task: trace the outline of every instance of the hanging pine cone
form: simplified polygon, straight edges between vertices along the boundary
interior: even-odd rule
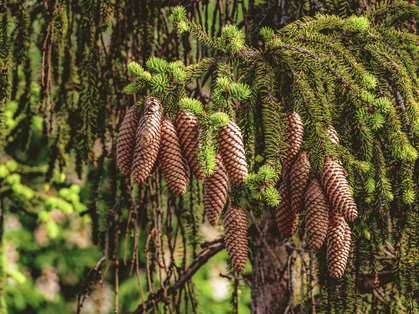
[[[298,113],[294,111],[287,112],[287,127],[285,132],[289,135],[285,142],[288,146],[285,158],[284,159],[283,164],[284,178],[288,177],[291,169],[297,157],[301,147],[303,139],[303,123]]]
[[[292,236],[295,232],[298,225],[299,213],[291,210],[291,198],[288,180],[284,180],[281,184],[279,189],[279,193],[281,197],[281,201],[277,207],[276,211],[276,215],[277,225],[279,230],[281,234],[284,238],[288,238]]]
[[[123,176],[129,176],[131,172],[132,163],[135,144],[135,136],[138,124],[139,119],[135,111],[137,107],[134,105],[129,109],[124,118],[121,124],[118,136],[117,149],[117,161],[118,167],[120,171]]]
[[[223,163],[225,166],[228,174],[233,184],[239,187],[243,185],[248,174],[247,164],[245,158],[245,152],[244,148],[242,135],[240,130],[236,123],[231,120],[226,126],[219,128],[218,138],[219,148],[222,157]]]
[[[306,152],[302,152],[298,157],[292,168],[290,178],[291,203],[291,207],[294,212],[300,213],[304,208],[304,197],[307,187],[308,187],[309,175],[311,167],[308,156]]]
[[[176,118],[174,122],[180,141],[184,155],[192,172],[199,181],[205,178],[204,174],[200,168],[197,153],[199,147],[200,131],[198,125],[198,119],[190,113],[183,110],[179,107]]]
[[[332,125],[329,125],[326,131],[331,142],[337,145],[339,145],[339,138],[337,133],[335,129]]]
[[[159,166],[158,158],[157,158],[150,172],[150,175],[154,173],[158,170]]]
[[[325,194],[318,179],[314,177],[310,182],[310,183],[305,194],[305,205],[306,211],[305,222],[309,246],[313,249],[318,249],[322,246],[326,236],[328,227],[328,213],[327,202]]]
[[[143,148],[148,146],[152,141],[158,132],[160,132],[160,127],[163,109],[162,105],[157,98],[152,97],[148,97],[145,101],[144,106],[144,117],[147,117],[144,121],[142,133],[141,133],[139,139],[137,136],[137,141],[136,145],[138,145]]]
[[[133,179],[135,183],[139,184],[145,181],[147,177],[151,174],[152,169],[153,169],[157,159],[160,146],[160,142],[161,136],[160,132],[162,127],[159,125],[158,131],[153,139],[149,145],[145,147],[142,147],[139,145],[141,136],[144,129],[147,125],[147,121],[148,117],[144,115],[140,120],[137,130],[136,143],[132,168],[132,173]]]
[[[221,156],[217,153],[216,160],[216,168],[214,172],[211,176],[206,176],[204,183],[204,210],[207,217],[211,225],[214,226],[217,224],[220,215],[223,209],[225,204],[228,191],[228,178],[226,170],[222,162]]]
[[[183,195],[186,191],[189,181],[189,168],[183,158],[181,151],[180,143],[174,126],[171,120],[167,117],[163,117],[161,123],[161,141],[158,159],[162,172],[169,187],[172,192],[177,195]]]
[[[225,216],[224,223],[225,239],[224,239],[226,248],[229,258],[229,262],[237,272],[242,272],[245,268],[247,260],[248,250],[247,227],[247,221],[246,216],[244,212],[240,206],[232,204],[227,210]]]
[[[339,217],[336,224],[329,224],[327,236],[327,267],[331,278],[336,279],[341,278],[344,272],[349,254],[351,238],[351,230],[346,222],[343,217]]]
[[[348,184],[344,172],[343,167],[329,158],[328,157],[325,161],[321,174],[322,184],[325,190],[329,203],[332,207],[336,209],[338,215],[343,216],[346,220],[351,222],[355,220],[358,216],[356,204],[350,192]]]

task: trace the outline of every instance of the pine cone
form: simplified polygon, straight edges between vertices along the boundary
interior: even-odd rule
[[[135,136],[139,120],[135,111],[137,107],[134,105],[129,109],[124,118],[121,124],[118,136],[117,149],[117,161],[118,167],[120,171],[123,176],[129,176],[131,172],[135,142]]]
[[[174,121],[176,129],[178,133],[183,152],[187,160],[192,172],[199,181],[205,178],[204,174],[200,168],[197,153],[200,143],[200,131],[198,125],[198,119],[190,113],[187,112],[180,108],[179,107],[177,114],[175,121]]]
[[[177,195],[182,195],[185,193],[189,183],[189,168],[184,160],[181,152],[181,148],[178,136],[172,121],[167,117],[163,117],[161,123],[161,141],[158,159],[162,172],[169,187],[172,192]]]
[[[288,137],[285,141],[288,147],[283,163],[284,178],[288,177],[291,169],[297,157],[299,152],[302,145],[303,137],[303,131],[304,129],[302,120],[298,113],[294,111],[290,111],[287,115],[287,127],[285,131],[288,135]]]
[[[157,158],[150,172],[150,175],[154,173],[158,170],[159,166],[158,158]]]
[[[226,170],[222,162],[221,156],[218,153],[216,157],[216,162],[217,166],[214,172],[211,176],[206,177],[204,183],[204,210],[207,217],[211,225],[215,226],[223,209],[225,204],[228,191],[228,178]]]
[[[335,129],[332,125],[329,125],[326,131],[331,142],[337,145],[339,145],[339,138],[337,133]]]
[[[148,97],[145,101],[144,106],[144,117],[147,117],[144,121],[143,129],[141,134],[139,138],[137,138],[137,145],[144,148],[148,146],[152,141],[158,132],[160,132],[160,127],[163,109],[162,105],[157,98],[152,97]]]
[[[236,123],[231,120],[226,126],[219,128],[218,138],[219,148],[222,157],[223,163],[225,166],[228,174],[233,184],[239,187],[243,186],[243,185],[248,174],[247,164],[245,158],[245,152],[244,148],[242,135],[240,130]]]
[[[224,239],[226,248],[229,258],[229,262],[237,272],[242,272],[245,268],[247,260],[248,250],[247,227],[247,221],[246,216],[241,207],[237,205],[232,204],[227,210],[225,216],[224,223],[225,239]]]
[[[284,180],[280,185],[279,192],[281,197],[281,201],[278,206],[276,210],[276,215],[277,225],[279,230],[281,234],[284,238],[288,238],[292,236],[295,232],[298,225],[299,213],[291,210],[291,198],[288,180]]]
[[[149,145],[145,147],[140,146],[140,141],[141,135],[144,129],[147,125],[147,121],[148,117],[144,115],[140,120],[137,130],[136,143],[134,154],[134,158],[132,167],[132,171],[133,179],[135,183],[139,184],[145,181],[147,177],[151,174],[152,169],[153,169],[157,159],[160,146],[160,142],[161,136],[160,132],[162,127],[159,125],[158,131],[153,139]]]
[[[346,220],[351,222],[355,220],[358,216],[357,207],[355,202],[350,192],[348,184],[342,166],[333,161],[329,157],[325,161],[321,174],[322,184],[325,190],[330,207],[331,206],[336,209],[339,216],[343,216]]]
[[[290,178],[291,203],[291,207],[294,212],[300,213],[304,208],[304,196],[309,182],[309,175],[311,167],[308,156],[306,152],[302,152],[297,159],[292,168]]]
[[[349,254],[351,238],[351,230],[346,222],[343,217],[339,217],[336,225],[332,224],[329,225],[327,236],[327,267],[331,278],[336,279],[341,278],[344,272]]]
[[[305,203],[306,213],[305,220],[307,235],[308,242],[310,247],[314,249],[318,249],[322,246],[324,241],[326,237],[328,226],[328,213],[327,202],[325,194],[318,179],[317,178],[313,178],[310,183],[305,194]]]

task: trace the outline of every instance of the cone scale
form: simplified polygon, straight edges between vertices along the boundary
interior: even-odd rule
[[[131,173],[135,143],[136,135],[136,131],[138,126],[139,118],[136,113],[136,107],[134,104],[127,112],[122,122],[119,130],[117,146],[117,162],[120,173],[124,176],[129,176]]]
[[[291,206],[291,201],[289,185],[288,181],[284,180],[281,184],[279,189],[279,193],[281,197],[281,200],[276,210],[276,219],[278,228],[281,234],[284,238],[288,238],[292,236],[295,232],[298,225],[299,213],[292,211]]]
[[[324,192],[318,179],[314,177],[310,182],[309,186],[305,194],[305,206],[306,210],[305,223],[307,235],[308,245],[313,249],[319,249],[323,244],[327,234],[328,224],[328,213],[327,200]]]
[[[336,223],[330,223],[327,235],[327,267],[329,274],[331,278],[336,279],[341,278],[344,273],[349,255],[351,239],[351,230],[346,222],[343,217],[338,217]]]
[[[285,157],[283,163],[284,178],[288,177],[290,173],[292,167],[298,155],[302,145],[303,137],[303,133],[304,129],[302,120],[298,113],[294,111],[287,112],[287,127],[285,132],[288,136],[285,142],[288,146]]]
[[[291,204],[292,211],[300,213],[304,210],[304,196],[308,186],[309,180],[309,175],[311,167],[308,156],[304,151],[298,157],[295,163],[292,168],[290,178]]]
[[[160,146],[161,134],[161,116],[163,109],[159,101],[155,98],[150,97],[146,99],[144,107],[144,114],[140,119],[136,133],[136,143],[134,152],[134,156],[132,168],[132,175],[135,183],[139,184],[145,181],[152,171],[157,159]],[[148,145],[144,146],[145,136],[149,142],[149,137],[154,134],[154,135]]]
[[[179,108],[174,122],[180,141],[183,153],[194,176],[199,180],[206,178],[204,174],[200,168],[197,153],[199,147],[200,131],[198,125],[198,119],[190,113],[183,110],[184,109]]]
[[[225,167],[229,177],[233,184],[239,187],[243,186],[248,173],[247,165],[245,156],[245,152],[243,142],[243,138],[240,129],[234,121],[230,120],[226,126],[220,128],[218,135],[219,150]]]
[[[225,238],[224,239],[229,261],[230,263],[237,272],[242,272],[245,268],[247,260],[248,250],[247,227],[247,219],[245,214],[241,207],[237,205],[233,204],[227,209],[225,216],[224,223]]]
[[[324,187],[329,204],[336,210],[339,216],[343,216],[347,221],[352,222],[358,217],[358,213],[356,204],[353,198],[349,189],[349,186],[344,173],[343,167],[329,158],[328,157],[325,161],[321,174],[322,182],[323,187]]]
[[[186,191],[189,181],[189,168],[184,160],[181,152],[181,148],[178,136],[175,128],[171,120],[167,117],[163,117],[161,125],[161,141],[158,159],[160,167],[162,170],[163,175],[171,191],[177,195],[183,195]]]
[[[228,178],[226,170],[222,162],[221,156],[217,153],[216,160],[216,168],[214,172],[211,176],[206,177],[204,183],[204,211],[211,225],[214,226],[217,224],[220,215],[223,209],[225,204],[228,191]]]

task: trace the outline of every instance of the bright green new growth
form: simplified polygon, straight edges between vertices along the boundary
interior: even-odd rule
[[[136,76],[140,76],[144,71],[144,68],[143,70],[142,66],[135,62],[132,62],[128,64],[128,70],[133,74]]]
[[[138,92],[139,90],[139,85],[136,83],[132,83],[128,84],[125,88],[125,93],[128,94],[133,94]]]
[[[238,83],[234,83],[230,85],[230,96],[237,99],[239,101],[243,101],[250,97],[251,95],[251,91],[248,85],[246,84]]]
[[[274,30],[269,27],[264,27],[260,30],[259,34],[263,37],[265,43],[269,43],[271,41],[275,38],[274,34]]]
[[[186,9],[182,6],[177,6],[173,9],[173,13],[169,18],[169,22],[174,23],[178,23],[176,22],[182,21],[186,19]]]
[[[369,26],[370,25],[370,21],[365,17],[364,16],[358,17],[356,15],[352,15],[352,16],[346,19],[345,22],[344,27],[343,25],[344,30],[358,32],[366,30]]]
[[[165,88],[166,88],[169,81],[167,74],[163,73],[159,73],[152,77],[152,78],[150,82],[151,86],[156,92],[160,93],[164,92]]]
[[[167,69],[168,65],[166,61],[162,59],[155,57],[151,57],[146,63],[147,68],[157,73],[164,73]]]
[[[201,102],[195,99],[189,98],[182,98],[179,102],[179,107],[186,111],[191,113],[197,116],[203,111],[203,106]]]
[[[229,123],[229,119],[228,115],[222,112],[217,112],[213,114],[212,114],[209,119],[213,127],[217,129],[221,127],[225,126]]]

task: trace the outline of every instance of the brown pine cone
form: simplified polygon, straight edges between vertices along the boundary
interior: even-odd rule
[[[200,168],[197,153],[200,143],[200,130],[198,126],[198,120],[195,116],[188,112],[180,108],[179,107],[174,123],[179,136],[180,141],[184,155],[192,172],[199,181],[205,178],[204,174]]]
[[[175,128],[171,120],[167,117],[163,117],[161,123],[161,141],[158,159],[164,177],[171,191],[177,195],[182,195],[185,193],[189,183],[189,168],[184,160],[181,152],[181,148],[178,136]]]
[[[136,113],[136,106],[134,105],[129,109],[124,118],[121,124],[118,136],[117,149],[117,161],[118,167],[120,171],[123,176],[129,176],[131,172],[135,143],[136,131],[138,126],[139,118]]]
[[[157,157],[156,161],[153,166],[150,172],[150,175],[154,173],[158,170],[159,166],[158,158]]]
[[[137,140],[137,145],[144,148],[151,144],[152,141],[158,132],[160,132],[160,127],[163,109],[162,105],[157,98],[152,97],[148,97],[145,101],[144,106],[144,115],[142,116],[146,117],[143,123],[144,123],[142,132]]]
[[[239,205],[232,204],[227,210],[225,216],[224,223],[225,239],[224,239],[226,248],[229,258],[230,263],[237,272],[242,272],[245,268],[247,260],[248,250],[247,227],[247,219],[245,213]]]
[[[136,143],[132,168],[132,173],[133,179],[135,183],[139,184],[145,181],[147,177],[151,174],[152,169],[153,169],[157,159],[160,146],[161,134],[161,126],[159,125],[158,131],[153,139],[149,145],[145,147],[142,147],[139,145],[142,132],[144,128],[147,124],[147,117],[143,116],[140,120],[137,130]]]
[[[348,184],[344,172],[343,167],[329,158],[328,157],[325,161],[321,174],[322,184],[325,190],[329,205],[336,209],[339,216],[343,216],[346,220],[352,222],[358,217],[358,213],[356,204],[350,192]]]
[[[223,209],[225,204],[229,186],[228,185],[228,178],[226,170],[222,162],[221,156],[217,153],[216,160],[216,168],[214,172],[211,176],[206,176],[204,183],[204,211],[211,225],[214,226],[217,224],[220,215]]]
[[[329,225],[327,236],[327,266],[329,274],[331,278],[336,279],[341,278],[345,270],[350,249],[351,235],[351,230],[346,222],[343,217],[339,217],[336,225],[332,224]]]
[[[284,238],[290,238],[295,232],[298,226],[299,214],[298,212],[292,211],[291,206],[291,198],[288,180],[284,180],[281,184],[279,189],[279,193],[281,197],[281,201],[277,207],[276,211],[276,215],[277,225],[279,230],[281,234]]]
[[[328,226],[328,210],[326,197],[324,192],[318,179],[314,177],[310,182],[310,183],[305,194],[305,205],[306,211],[305,222],[308,242],[310,247],[314,249],[318,249],[322,246],[324,241],[326,237]]]
[[[221,154],[224,166],[225,166],[228,174],[233,184],[239,187],[243,186],[243,185],[248,174],[247,163],[246,164],[245,153],[242,135],[240,129],[234,121],[230,120],[230,122],[225,126],[220,128],[218,135],[219,150]]]
[[[311,167],[308,156],[306,152],[302,152],[298,157],[292,168],[290,178],[291,203],[291,207],[293,211],[299,213],[303,211],[304,207],[304,196],[309,182],[309,175]]]
[[[332,125],[329,125],[326,131],[331,142],[337,145],[339,145],[339,138],[337,133],[335,129]]]
[[[297,157],[302,145],[303,139],[303,133],[304,129],[302,120],[298,113],[294,111],[287,112],[287,127],[285,131],[288,135],[288,137],[285,142],[288,146],[285,158],[284,159],[283,164],[284,178],[288,177],[290,173],[292,167]]]

